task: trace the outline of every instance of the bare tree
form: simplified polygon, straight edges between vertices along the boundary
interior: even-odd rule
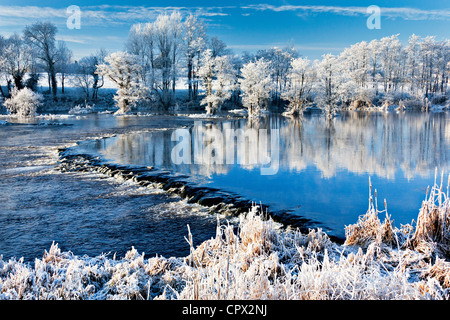
[[[48,73],[51,84],[51,89],[55,102],[57,99],[57,91],[56,68],[58,53],[55,44],[55,37],[57,30],[56,26],[49,22],[36,22],[30,26],[26,26],[24,30],[24,36],[26,41],[34,48],[35,48],[38,55],[37,57],[44,62]]]
[[[58,54],[57,63],[57,70],[61,75],[61,91],[64,95],[65,79],[65,74],[66,74],[71,63],[71,62],[73,55],[72,51],[69,49],[64,41],[58,41],[57,56]]]
[[[86,100],[90,100],[90,89],[93,85],[93,80],[92,73],[95,73],[96,67],[95,61],[90,57],[84,57],[77,62],[74,70],[74,74],[72,80],[73,86],[80,88],[84,92],[86,96]]]
[[[227,48],[227,46],[225,42],[221,40],[216,36],[215,36],[210,39],[210,45],[212,52],[212,56],[215,57],[220,56],[229,55],[231,54],[231,50]]]
[[[98,91],[104,84],[104,78],[103,74],[99,74],[96,72],[99,65],[104,64],[107,53],[105,49],[99,49],[96,53],[89,56],[84,57],[77,62],[74,73],[73,83],[76,87],[81,88],[86,95],[86,100],[93,99],[98,99]],[[92,90],[92,96],[91,93],[91,88]]]
[[[93,67],[89,70],[91,70],[91,74],[93,78],[93,82],[92,86],[93,88],[92,99],[97,99],[98,97],[98,92],[101,87],[103,87],[104,83],[104,76],[96,73],[96,66],[97,66],[104,63],[105,59],[108,54],[107,50],[100,48],[95,54],[91,55],[91,65],[93,65]]]

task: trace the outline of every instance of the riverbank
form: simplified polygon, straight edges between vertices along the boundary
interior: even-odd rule
[[[448,299],[450,289],[450,263],[441,255],[449,252],[448,239],[449,232],[448,225],[443,229],[441,241],[435,238],[440,233],[422,232],[432,226],[428,209],[436,210],[448,222],[449,200],[436,184],[421,210],[416,228],[390,229],[389,222],[381,223],[371,210],[355,225],[350,227],[346,245],[336,245],[319,229],[303,234],[297,230],[279,230],[271,219],[263,219],[257,207],[241,217],[237,230],[230,225],[217,223],[216,236],[194,248],[192,236],[188,225],[186,239],[191,249],[189,256],[181,258],[156,256],[148,258],[133,248],[120,260],[103,255],[95,257],[77,256],[60,250],[54,243],[41,259],[35,259],[34,268],[20,260],[0,261],[0,299],[9,299],[220,299],[306,299],[310,300],[349,299],[356,300],[375,299]],[[434,202],[438,196],[443,200],[439,205]],[[364,229],[365,233],[354,231]]]

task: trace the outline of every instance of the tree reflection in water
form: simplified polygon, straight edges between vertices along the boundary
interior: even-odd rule
[[[199,184],[207,184],[240,194],[255,201],[270,204],[276,208],[285,209],[323,223],[323,227],[342,236],[344,225],[352,223],[366,210],[368,181],[369,175],[382,198],[386,198],[393,218],[398,222],[407,223],[417,216],[417,209],[425,195],[426,186],[433,183],[435,169],[449,173],[450,155],[450,116],[446,113],[374,113],[348,112],[330,120],[320,116],[308,116],[294,119],[271,114],[256,121],[234,120],[213,123],[197,122],[194,127],[187,129],[191,164],[175,164],[171,155],[173,149],[181,140],[172,139],[173,130],[161,130],[148,133],[133,133],[97,141],[92,147],[105,158],[118,163],[153,166],[191,175]],[[279,167],[274,175],[261,175],[260,169],[269,165],[273,160],[278,160]],[[270,139],[276,129],[280,137],[275,146]],[[236,136],[227,137],[227,132],[234,132]],[[279,154],[274,153],[276,147]]]

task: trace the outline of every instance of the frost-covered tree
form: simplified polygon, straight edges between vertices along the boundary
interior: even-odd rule
[[[351,46],[343,51],[338,58],[335,75],[335,81],[337,84],[335,91],[337,100],[342,107],[349,107],[352,109],[359,109],[372,106],[373,95],[373,91],[372,81],[374,81],[373,74],[378,71],[373,69],[372,63],[376,64],[377,55],[377,51],[371,52],[372,48],[375,44],[369,43],[362,41]]]
[[[2,76],[4,71],[4,65],[6,60],[4,56],[3,55],[4,49],[5,51],[6,43],[5,39],[1,34],[0,36],[0,81],[2,80]],[[4,91],[1,85],[1,81],[0,83],[0,93],[3,98],[7,98],[7,96]]]
[[[157,81],[157,86],[160,92],[160,100],[165,107],[169,106],[171,102],[170,90],[172,77],[171,76],[171,62],[172,64],[171,54],[173,42],[171,35],[171,23],[170,16],[166,14],[162,15],[159,15],[154,23],[156,35],[156,43],[159,53],[157,60],[157,66],[160,71],[159,81]]]
[[[181,36],[181,15],[176,11],[171,14],[163,14],[159,15],[153,24],[154,28],[154,35],[156,51],[158,55],[155,59],[153,66],[157,70],[155,83],[157,89],[155,91],[159,98],[160,103],[167,109],[173,101],[175,93],[175,88],[177,73],[177,61],[179,54],[179,48],[182,37]]]
[[[216,56],[215,61],[216,79],[213,80],[213,88],[215,95],[215,100],[213,104],[219,110],[225,101],[229,100],[238,87],[237,80],[237,73],[230,56]]]
[[[128,112],[133,105],[143,97],[144,87],[139,81],[139,75],[142,67],[139,65],[137,57],[126,52],[115,52],[105,58],[105,63],[98,65],[96,72],[99,75],[107,77],[110,80],[115,83],[118,88],[117,92],[114,98],[119,108],[117,112],[119,114]]]
[[[353,105],[357,108],[363,104],[370,105],[372,100],[377,96],[383,100],[392,103],[398,103],[403,99],[410,99],[439,98],[434,101],[444,101],[448,83],[449,48],[448,41],[436,41],[434,37],[421,38],[416,35],[411,35],[405,47],[401,44],[397,34],[379,39],[375,39],[368,43],[363,41],[345,49],[339,57],[339,74],[343,81],[341,88],[353,89],[355,95],[351,98]],[[349,93],[347,91],[341,93]]]
[[[199,75],[202,79],[205,90],[205,97],[201,102],[201,104],[206,105],[207,114],[215,114],[221,107],[225,101],[230,99],[236,87],[236,75],[229,56],[214,56],[212,49],[208,49],[202,54],[201,65],[199,71]]]
[[[181,62],[186,64],[189,100],[196,100],[198,93],[199,71],[201,54],[206,49],[207,39],[204,22],[193,15],[187,16],[183,21],[182,16],[179,12],[175,11],[169,14],[165,13],[158,15],[154,22],[136,24],[131,27],[126,45],[127,51],[137,56],[142,69],[140,76],[141,82],[145,84],[158,99],[161,105],[167,108],[173,103],[177,84],[180,76]]]
[[[383,76],[383,87],[385,93],[389,91],[395,90],[397,84],[397,80],[396,75],[398,71],[400,54],[401,47],[402,47],[397,35],[391,35],[393,36],[381,38],[379,42],[380,50],[380,57],[381,73]]]
[[[13,91],[11,98],[7,99],[4,104],[11,114],[14,114],[21,118],[26,117],[30,117],[35,116],[37,108],[40,105],[43,98],[40,94],[34,92],[28,88],[24,88],[19,90],[15,89]]]
[[[203,53],[201,61],[201,66],[199,70],[199,75],[202,79],[205,90],[205,97],[201,103],[206,105],[207,114],[213,113],[212,101],[211,97],[213,96],[212,82],[215,75],[214,64],[215,60],[210,49],[208,49]]]
[[[428,98],[438,93],[445,93],[448,82],[448,77],[450,65],[450,43],[448,40],[444,41],[436,41],[435,36],[427,36],[419,43],[421,54],[421,72],[420,81],[424,96]]]
[[[410,83],[410,90],[412,94],[415,94],[418,86],[418,79],[419,71],[418,69],[419,65],[419,61],[420,55],[419,57],[420,50],[419,45],[420,37],[414,34],[409,37],[408,44],[405,49],[406,54],[407,58],[406,64],[407,68],[406,80]]]
[[[186,19],[184,23],[184,48],[186,64],[187,74],[188,94],[189,100],[196,100],[198,93],[198,79],[199,81],[198,71],[200,67],[200,59],[202,51],[206,48],[207,39],[205,22],[196,16],[191,14]]]
[[[437,52],[436,73],[436,77],[435,82],[434,89],[436,93],[438,92],[442,94],[446,93],[448,88],[450,71],[450,41],[448,38],[447,40],[441,41],[437,43]]]
[[[31,48],[26,45],[21,37],[16,34],[14,34],[4,41],[3,48],[0,53],[1,70],[7,74],[12,77],[14,85],[16,90],[21,90],[25,85],[25,75],[29,71],[32,64],[32,53]]]
[[[257,58],[263,58],[270,62],[271,69],[271,73],[273,85],[272,87],[271,98],[274,103],[278,105],[280,102],[281,94],[285,89],[285,87],[288,81],[288,75],[291,64],[292,59],[298,56],[297,52],[292,48],[287,48],[283,49],[276,47],[265,50],[260,50],[256,55]]]
[[[246,64],[241,68],[241,78],[239,79],[240,87],[242,94],[242,105],[247,108],[249,117],[259,116],[262,108],[267,105],[270,98],[270,93],[273,87],[273,84],[271,74],[271,64],[262,58]]]
[[[377,81],[380,76],[378,72],[379,58],[379,48],[378,41],[379,40],[375,39],[368,43],[369,53],[370,55],[369,60],[370,66],[370,70],[369,72],[372,83],[372,88],[377,92],[378,92]]]
[[[142,68],[141,69],[140,79],[145,85],[153,90],[155,89],[155,72],[154,68],[155,54],[155,32],[153,23],[139,23],[132,26],[129,32],[126,44],[127,53],[128,52],[138,57],[139,64]]]
[[[307,103],[308,98],[313,86],[313,82],[315,81],[315,74],[311,65],[311,61],[305,58],[297,58],[291,61],[291,68],[287,77],[288,81],[286,88],[282,93],[281,97],[289,102],[287,113],[288,115],[301,116]]]
[[[182,39],[183,27],[181,15],[179,12],[176,11],[171,14],[170,18],[171,22],[171,26],[170,30],[173,44],[172,46],[171,59],[171,66],[172,88],[172,92],[175,96],[176,85],[178,73],[178,67],[177,69],[178,63],[180,46],[182,43]]]
[[[340,60],[343,64],[343,68],[350,78],[357,86],[361,88],[365,88],[367,84],[369,76],[370,70],[370,51],[369,44],[364,41],[353,45],[348,48],[344,49],[340,56]]]
[[[325,110],[326,116],[329,118],[333,117],[337,109],[337,105],[338,99],[337,88],[338,80],[339,75],[337,71],[338,66],[338,58],[330,54],[323,55],[323,56],[321,61],[315,61],[316,67],[318,83],[317,94],[317,99],[321,108]]]

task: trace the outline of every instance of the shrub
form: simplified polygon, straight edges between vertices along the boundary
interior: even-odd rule
[[[36,93],[31,90],[27,88],[24,88],[20,90],[16,90],[12,93],[12,97],[6,100],[4,104],[11,114],[15,114],[19,117],[30,117],[35,116],[37,107],[41,104],[42,97],[40,94]]]

